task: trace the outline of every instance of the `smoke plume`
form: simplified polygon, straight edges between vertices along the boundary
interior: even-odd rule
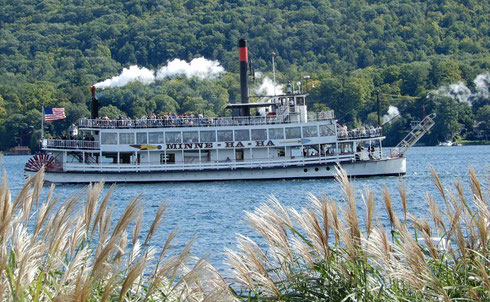
[[[490,99],[489,87],[490,89],[490,72],[486,72],[484,73],[479,75],[475,78],[474,82],[476,89],[475,97]]]
[[[472,92],[464,83],[460,81],[454,84],[447,86],[443,86],[436,90],[429,92],[426,98],[430,98],[434,96],[444,96],[449,97],[461,103],[468,103],[470,106],[474,100],[480,98],[489,98],[490,96],[489,92],[490,80],[490,72],[486,72],[479,75],[474,79],[475,88],[475,92]]]
[[[390,122],[391,120],[400,115],[400,113],[397,107],[393,106],[390,105],[388,110],[387,114],[383,115],[382,120],[383,124]]]
[[[262,82],[259,86],[254,89],[255,94],[259,96],[269,96],[278,95],[282,94],[284,86],[279,84],[274,84],[273,80],[266,76],[262,79]],[[265,108],[258,108],[259,113],[263,116],[265,116],[266,112],[265,113]],[[271,102],[271,98],[265,98],[265,97],[260,100],[263,102]],[[262,77],[262,73],[258,72],[256,74],[256,78],[260,78]]]
[[[444,96],[449,97],[461,103],[465,102],[466,103],[470,103],[468,98],[472,95],[471,91],[463,82],[459,81],[458,83],[440,87],[439,89],[435,91],[435,94]]]
[[[282,94],[284,86],[276,83],[275,86],[273,80],[266,76],[265,76],[262,82],[259,87],[258,87],[253,91],[258,95],[263,95],[272,96],[275,94]]]
[[[180,75],[184,75],[188,78],[197,77],[200,79],[206,79],[204,78],[214,79],[221,74],[225,72],[224,68],[220,65],[218,61],[213,61],[200,57],[193,60],[189,63],[179,59],[174,59],[165,66],[160,68],[158,71],[153,71],[146,68],[133,65],[128,68],[123,68],[121,74],[97,83],[94,86],[99,89],[122,87],[131,82],[138,81],[143,84],[148,85],[158,80],[160,80],[166,77],[172,77]]]
[[[162,79],[166,77],[173,77],[179,75],[184,75],[188,78],[197,77],[201,79],[209,78],[210,79],[214,79],[221,74],[225,72],[224,68],[220,65],[218,61],[211,61],[201,57],[193,59],[189,64],[185,61],[179,59],[175,59],[167,64],[167,65],[159,69],[157,73],[157,79]]]
[[[128,68],[124,68],[119,76],[115,76],[109,79],[99,82],[94,85],[96,88],[103,89],[117,87],[122,87],[133,81],[139,81],[146,85],[153,83],[155,79],[154,73],[155,72],[143,67],[141,68],[135,65]]]

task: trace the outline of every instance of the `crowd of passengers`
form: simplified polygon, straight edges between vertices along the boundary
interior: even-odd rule
[[[120,117],[115,120],[110,120],[107,116],[99,117],[94,120],[86,120],[83,122],[85,126],[92,127],[99,127],[110,128],[119,127],[136,128],[140,127],[147,128],[145,127],[178,126],[191,126],[229,125],[233,125],[245,122],[244,119],[233,119],[221,117],[205,117],[201,114],[194,113],[193,112],[180,114],[173,113],[157,114],[149,114],[137,119],[132,119],[129,117]],[[252,120],[256,117],[247,117],[247,121]]]
[[[120,117],[115,120],[110,119],[106,116],[96,118],[95,120],[89,119],[83,121],[84,126],[93,127],[114,128],[119,127],[136,128],[140,127],[144,128],[149,127],[169,127],[182,126],[186,127],[197,126],[226,125],[238,125],[243,122],[247,122],[242,119],[233,119],[221,117],[216,117],[206,118],[201,114],[189,112],[190,113],[176,114],[177,113],[151,114],[145,115],[139,119],[132,119],[129,117]],[[371,137],[375,137],[381,135],[381,127],[363,126],[361,128],[349,130],[345,124],[341,125],[337,124],[338,136],[341,139]],[[248,117],[250,120],[256,117]],[[268,118],[276,116],[268,116]]]
[[[341,139],[359,138],[368,137],[376,137],[381,135],[381,133],[382,127],[364,126],[360,127],[362,128],[356,129],[348,130],[347,126],[344,123],[343,125],[337,124],[337,128],[338,136]]]
[[[95,140],[94,136],[83,135],[78,135],[74,136],[72,135],[68,136],[67,134],[62,136],[58,136],[54,138],[48,142],[48,146],[53,147],[59,147],[76,149],[81,148],[93,148],[95,145]],[[40,145],[42,148],[42,141],[40,141]],[[85,143],[80,143],[81,140]]]

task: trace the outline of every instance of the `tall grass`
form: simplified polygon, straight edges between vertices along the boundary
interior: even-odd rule
[[[285,207],[274,197],[245,216],[253,229],[263,237],[265,246],[239,234],[237,250],[227,249],[228,261],[233,270],[235,291],[207,261],[190,256],[192,240],[180,251],[170,251],[177,232],[172,231],[158,252],[152,245],[152,238],[162,223],[166,208],[161,204],[146,234],[142,234],[142,204],[139,196],[133,197],[119,218],[113,217],[114,207],[109,204],[114,185],[103,195],[104,183],[89,185],[84,192],[62,201],[54,195],[54,186],[45,189],[43,170],[28,180],[16,198],[12,199],[5,175],[0,186],[0,300],[9,301],[307,301],[490,301],[490,237],[489,189],[481,184],[473,169],[469,169],[469,195],[460,180],[454,181],[452,189],[445,189],[435,170],[431,168],[432,180],[438,192],[437,197],[426,193],[427,217],[413,215],[407,205],[408,194],[404,182],[400,181],[396,199],[385,186],[379,197],[369,187],[358,193],[341,168],[337,178],[345,200],[338,204],[327,196],[308,195],[311,204],[299,210]],[[375,214],[376,202],[384,204],[390,224],[383,226]],[[404,217],[399,218],[393,208],[395,202],[401,202]],[[359,199],[364,203],[365,213],[358,212]],[[48,190],[46,198],[41,198],[43,189]]]
[[[54,195],[54,186],[50,187],[46,199],[41,201],[40,197],[43,186],[44,173],[41,171],[27,181],[15,200],[12,199],[5,174],[0,189],[0,300],[5,301],[233,301],[228,285],[211,265],[204,260],[190,257],[191,240],[181,252],[168,253],[176,233],[171,232],[161,250],[157,251],[152,245],[152,238],[161,222],[166,208],[161,205],[144,240],[140,242],[142,218],[142,204],[139,196],[133,198],[119,219],[113,217],[114,206],[108,206],[113,187],[102,197],[103,183],[87,186],[85,195],[79,194],[61,201]]]
[[[346,202],[337,204],[326,196],[318,197],[309,195],[310,204],[299,211],[285,207],[273,197],[254,211],[245,214],[250,226],[265,240],[265,245],[261,246],[249,237],[239,235],[238,251],[227,249],[228,261],[233,270],[235,281],[241,289],[241,298],[251,301],[428,301],[490,301],[490,238],[489,190],[483,188],[473,169],[469,169],[469,182],[471,190],[471,198],[467,198],[460,180],[455,181],[453,190],[445,189],[437,173],[431,168],[432,179],[444,207],[440,209],[435,196],[427,194],[425,200],[428,210],[426,218],[413,215],[407,207],[407,194],[404,182],[400,180],[398,192],[405,216],[401,220],[393,209],[394,200],[386,186],[380,194],[390,221],[387,230],[374,215],[376,199],[375,193],[369,189],[360,194],[367,213],[357,213],[358,197],[344,170],[340,169],[337,178]],[[365,228],[361,229],[359,220],[363,216]]]

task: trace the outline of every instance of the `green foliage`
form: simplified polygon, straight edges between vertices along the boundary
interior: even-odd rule
[[[180,107],[178,103],[171,97],[167,95],[156,95],[151,99],[155,106],[156,106],[155,113],[162,114],[160,113],[175,112],[179,111]]]
[[[468,129],[472,129],[472,125],[473,119],[471,110],[468,104],[464,103],[459,103],[452,99],[447,97],[434,97],[434,109],[437,113],[436,123],[433,128],[432,132],[427,139],[430,143],[434,144],[438,142],[449,140],[454,140],[461,132],[463,128]]]
[[[108,106],[101,107],[99,111],[99,116],[102,117],[106,117],[106,116],[110,119],[118,119],[121,117],[126,117],[125,113],[118,108],[112,105],[108,105]]]
[[[485,105],[478,110],[476,115],[476,119],[480,124],[478,127],[483,130],[487,131],[490,130],[490,105]]]

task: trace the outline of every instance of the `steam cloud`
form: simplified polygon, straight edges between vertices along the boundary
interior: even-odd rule
[[[282,94],[282,93],[284,86],[276,83],[275,86],[273,80],[266,76],[263,80],[260,86],[253,90],[258,95],[264,95],[271,96],[275,94]]]
[[[490,87],[490,72],[486,72],[477,76],[474,81],[476,89],[476,97],[489,99],[490,97],[489,89]]]
[[[193,59],[190,63],[179,59],[174,59],[165,66],[160,68],[158,71],[153,71],[146,68],[134,65],[127,68],[123,68],[121,74],[97,83],[93,86],[97,88],[102,89],[118,87],[122,87],[133,81],[138,81],[146,85],[148,85],[158,80],[168,77],[172,77],[180,75],[184,75],[188,78],[197,77],[200,79],[206,79],[204,78],[214,79],[225,72],[224,68],[220,65],[218,61],[212,61],[202,57]]]
[[[124,68],[119,76],[116,76],[98,83],[94,85],[96,88],[103,89],[117,87],[122,87],[133,81],[139,81],[146,85],[153,83],[155,79],[154,72],[148,69],[143,67],[141,68],[135,65],[128,68]]]
[[[168,65],[159,69],[157,73],[157,79],[162,79],[166,77],[171,77],[182,74],[188,78],[197,77],[201,79],[209,78],[213,79],[225,72],[224,68],[220,65],[218,61],[211,61],[201,57],[194,59],[189,63],[179,59],[175,59],[167,64]]]
[[[459,81],[458,83],[440,87],[439,89],[435,91],[435,94],[446,96],[458,101],[458,102],[463,103],[463,102],[470,103],[469,100],[468,100],[471,94],[471,91],[463,82]]]
[[[452,84],[448,86],[443,86],[436,90],[430,92],[427,96],[428,98],[436,95],[440,95],[444,96],[449,97],[461,103],[467,103],[471,105],[473,100],[479,98],[489,98],[490,96],[489,92],[490,80],[490,72],[486,72],[479,75],[474,79],[475,89],[477,91],[473,92],[462,82],[460,80],[458,83]]]
[[[400,113],[397,107],[393,106],[390,105],[387,114],[383,115],[382,120],[383,124],[390,122],[395,117],[400,115]]]
[[[258,87],[254,89],[254,92],[258,95],[273,96],[274,94],[279,95],[277,94],[282,94],[284,86],[276,83],[275,86],[273,80],[266,76],[262,79],[262,83]],[[263,116],[265,116],[266,112],[265,113],[265,108],[258,108],[259,113]],[[256,75],[257,78],[261,78],[263,73],[257,72]],[[262,101],[264,101],[265,98],[264,97]],[[267,100],[270,102],[271,100],[272,99]]]

